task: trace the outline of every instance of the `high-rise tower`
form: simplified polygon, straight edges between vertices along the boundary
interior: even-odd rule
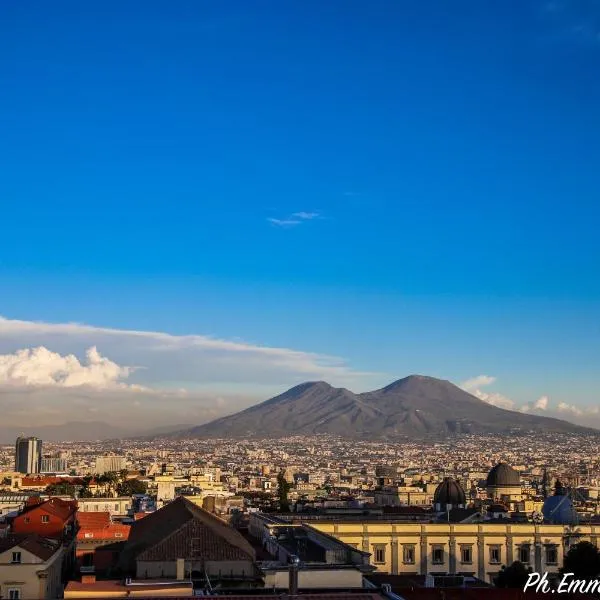
[[[20,437],[16,439],[15,462],[15,471],[22,473],[39,473],[41,468],[42,448],[42,440],[35,437]]]

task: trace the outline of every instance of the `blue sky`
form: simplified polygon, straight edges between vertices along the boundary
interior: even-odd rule
[[[600,6],[595,0],[562,2],[388,1],[313,2],[4,2],[0,22],[0,215],[0,314],[9,319],[63,323],[75,321],[108,328],[194,334],[341,357],[355,370],[381,373],[380,381],[416,372],[462,381],[483,374],[497,378],[496,388],[520,405],[547,394],[554,402],[597,405],[600,344],[600,245],[598,234],[600,175]],[[3,351],[15,352],[21,341],[13,338]]]

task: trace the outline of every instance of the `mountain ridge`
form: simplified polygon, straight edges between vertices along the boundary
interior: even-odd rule
[[[283,437],[291,435],[327,434],[356,439],[388,439],[430,437],[440,437],[455,434],[480,433],[505,433],[517,431],[547,431],[600,434],[597,430],[576,425],[556,418],[513,411],[494,406],[472,395],[449,381],[421,375],[409,375],[377,390],[356,394],[345,388],[336,388],[323,381],[316,381],[299,384],[272,398],[238,412],[195,427],[174,433],[169,437],[184,438],[198,438]]]

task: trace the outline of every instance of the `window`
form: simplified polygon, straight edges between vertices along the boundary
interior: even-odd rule
[[[547,545],[546,548],[546,565],[556,565],[558,562],[558,556],[557,547],[554,545]]]
[[[441,545],[434,545],[432,548],[432,564],[444,564],[444,547]]]
[[[489,551],[489,562],[492,564],[499,564],[501,561],[501,547],[497,545],[493,545],[495,546],[490,546]]]
[[[385,562],[385,545],[375,545],[374,548],[374,564],[384,564]]]
[[[119,510],[119,504],[115,504],[115,512],[118,512]]]
[[[415,564],[415,545],[403,545],[403,564]]]
[[[14,563],[21,563],[22,561],[22,557],[21,552],[16,551],[18,552],[12,552],[12,558],[11,562]]]
[[[527,565],[530,561],[530,549],[529,545],[520,545],[518,553],[519,558],[518,560],[522,563]]]
[[[470,545],[464,545],[462,546],[461,547],[461,563],[464,564],[472,564],[472,546]]]
[[[86,532],[84,535],[85,538],[93,538],[94,536],[94,534],[90,532]]]
[[[14,588],[9,588],[8,593],[8,599],[11,600],[20,600],[21,598],[20,589]]]
[[[115,538],[121,538],[123,537],[123,533],[120,532],[116,532],[115,534]]]
[[[49,523],[50,520],[49,515],[42,515],[41,518],[41,522],[44,523]]]

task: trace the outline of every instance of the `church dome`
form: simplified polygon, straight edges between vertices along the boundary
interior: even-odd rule
[[[434,494],[434,504],[439,504],[443,506],[450,505],[457,506],[461,505],[465,506],[467,504],[466,499],[465,492],[457,481],[447,476],[437,487]]]
[[[505,487],[520,487],[521,483],[519,473],[506,463],[502,462],[491,469],[488,475],[486,483],[486,487],[496,487],[500,488]]]
[[[578,515],[570,497],[566,495],[556,495],[550,496],[545,500],[542,510],[545,520],[552,524],[569,525],[574,525],[578,523]]]

